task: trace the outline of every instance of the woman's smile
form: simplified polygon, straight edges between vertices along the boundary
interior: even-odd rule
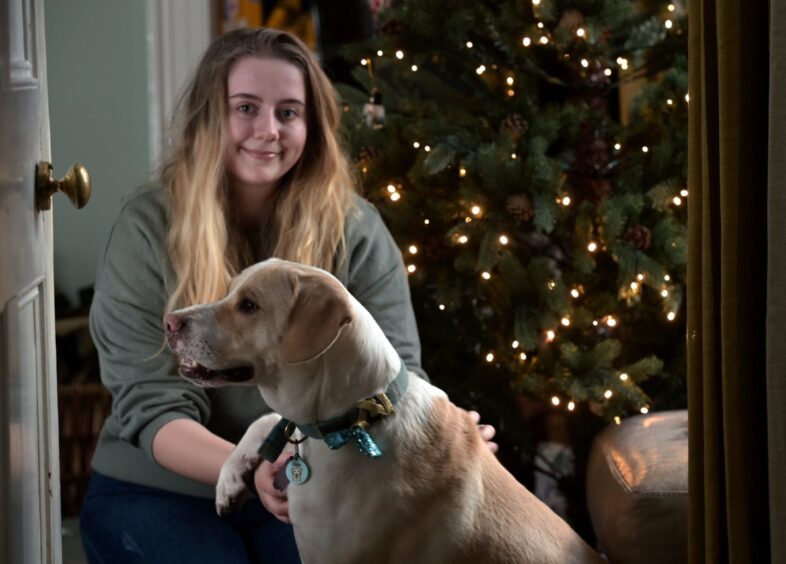
[[[256,160],[263,161],[269,161],[275,159],[281,155],[281,151],[262,150],[258,150],[244,147],[241,147],[241,151]]]

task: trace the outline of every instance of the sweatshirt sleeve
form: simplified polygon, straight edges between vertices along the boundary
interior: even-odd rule
[[[407,278],[401,253],[376,208],[365,200],[358,198],[357,214],[350,217],[348,229],[348,263],[347,288],[355,297],[373,316],[408,368],[427,380],[427,376],[421,365],[420,343]]]
[[[131,199],[125,204],[111,231],[99,268],[90,316],[90,330],[98,351],[102,381],[112,394],[113,399],[111,419],[120,438],[143,450],[152,458],[152,440],[159,429],[168,422],[180,418],[189,418],[205,424],[210,415],[210,403],[206,392],[177,375],[175,356],[166,348],[162,319],[167,298],[166,281],[170,274],[166,254],[166,237],[167,219],[163,206],[152,205],[160,196],[149,193]]]

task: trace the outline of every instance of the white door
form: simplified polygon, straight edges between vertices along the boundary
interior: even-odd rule
[[[59,476],[52,267],[52,211],[40,211],[36,201],[36,166],[39,161],[50,161],[50,142],[46,79],[43,0],[0,0],[0,562],[14,564],[60,563],[61,559]]]

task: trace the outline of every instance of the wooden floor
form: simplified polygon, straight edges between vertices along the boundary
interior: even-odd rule
[[[78,518],[74,517],[63,518],[62,525],[62,536],[63,564],[88,564],[82,547],[79,532],[79,525]]]

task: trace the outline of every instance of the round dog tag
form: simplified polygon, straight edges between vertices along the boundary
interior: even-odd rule
[[[287,464],[285,470],[287,478],[293,483],[299,485],[304,483],[308,480],[310,471],[308,466],[304,460],[298,457],[296,458],[292,458]]]

